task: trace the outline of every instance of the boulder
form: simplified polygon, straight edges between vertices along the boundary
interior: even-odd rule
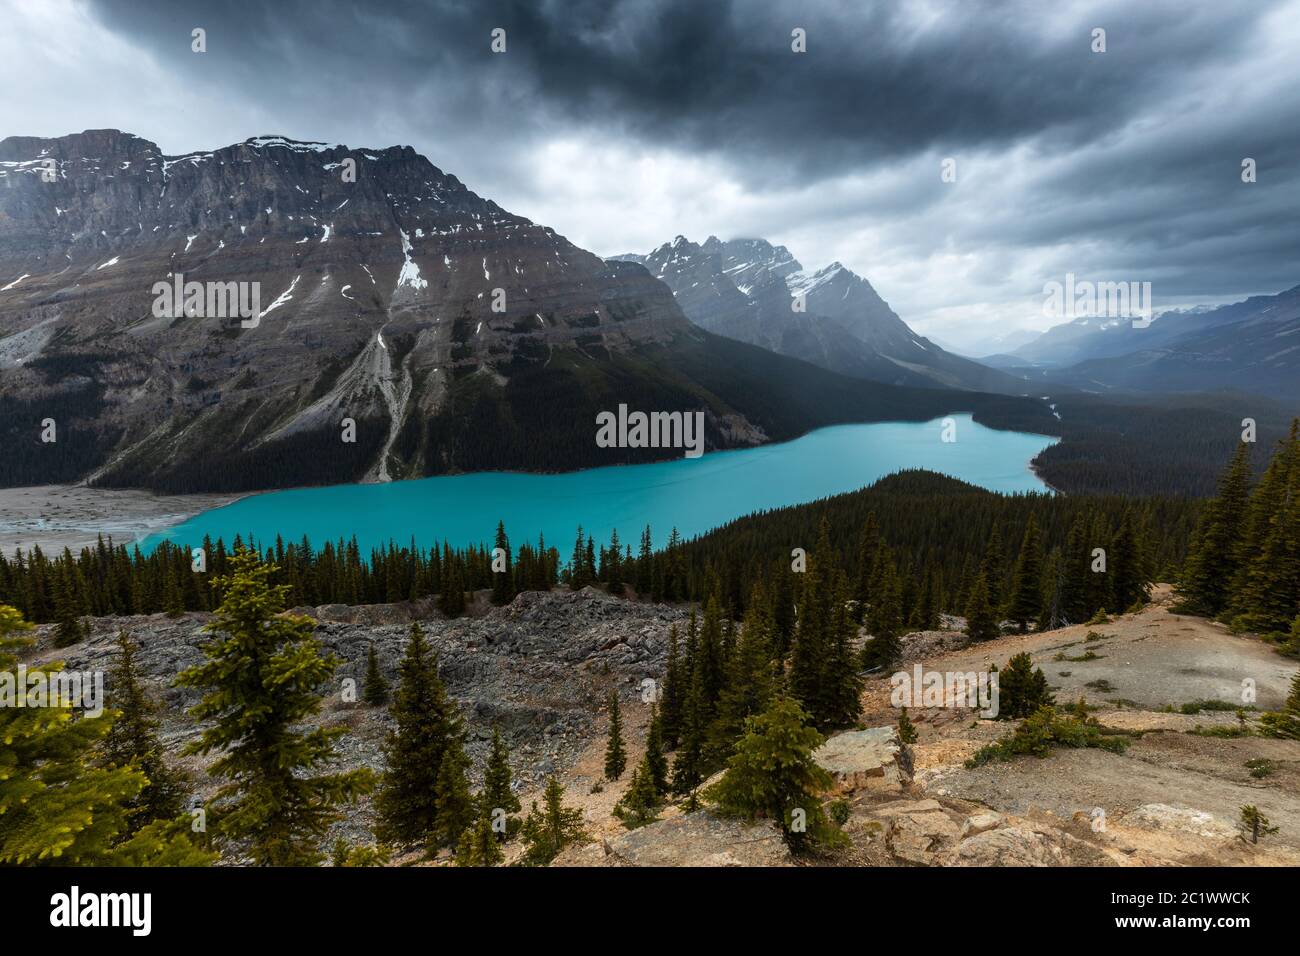
[[[861,789],[900,789],[906,777],[899,764],[899,744],[893,727],[879,727],[842,733],[830,737],[814,754],[814,761],[833,776],[832,792],[838,794],[850,793]]]
[[[648,867],[778,866],[789,863],[790,853],[779,828],[769,821],[752,824],[717,816],[706,810],[656,822],[609,839],[606,865],[622,865]]]

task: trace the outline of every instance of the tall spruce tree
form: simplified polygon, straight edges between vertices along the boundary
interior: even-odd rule
[[[1026,633],[1029,623],[1038,620],[1043,605],[1042,582],[1042,548],[1041,537],[1035,518],[1030,514],[1013,574],[1006,610],[1006,617],[1018,626],[1021,633]]]
[[[367,657],[367,665],[363,682],[362,697],[365,703],[373,707],[383,706],[387,704],[389,697],[389,686],[381,671],[374,643],[370,642]]]
[[[657,706],[653,704],[646,739],[646,748],[644,757],[650,780],[657,794],[663,795],[669,792],[669,767],[663,748],[662,713],[658,711]]]
[[[604,772],[607,780],[616,781],[621,777],[627,762],[626,751],[622,735],[622,723],[617,691],[611,691],[608,698],[609,722],[608,735],[604,761]]]
[[[671,750],[676,748],[680,734],[684,704],[687,691],[685,684],[690,674],[684,675],[679,657],[678,632],[675,624],[670,627],[664,679],[662,689],[660,712],[664,747]]]
[[[710,731],[709,749],[712,757],[720,762],[729,758],[748,718],[762,712],[767,706],[775,691],[772,652],[774,626],[771,619],[770,606],[761,587],[756,586],[748,606],[736,649],[729,662],[726,684],[720,698],[716,717]]]
[[[255,865],[317,865],[323,857],[319,843],[344,806],[371,790],[374,778],[368,769],[339,773],[319,772],[336,758],[333,741],[344,732],[341,728],[302,730],[302,724],[320,711],[317,689],[333,677],[338,660],[321,652],[311,619],[283,614],[286,586],[269,583],[274,569],[251,552],[241,550],[230,559],[230,573],[222,583],[222,601],[206,629],[216,637],[204,648],[207,660],[180,673],[176,683],[205,692],[200,702],[189,712],[196,720],[213,722],[187,750],[196,754],[218,753],[208,773],[225,781],[214,798],[215,837],[243,851]]]
[[[462,734],[460,717],[437,672],[437,664],[418,624],[412,625],[404,656],[399,666],[399,680],[390,710],[396,728],[389,734],[384,750],[386,766],[375,802],[377,820],[376,835],[385,842],[403,844],[428,843],[438,837],[437,785],[442,762],[447,754],[459,748]]]
[[[1251,488],[1250,444],[1239,443],[1231,462],[1219,481],[1217,497],[1206,506],[1192,542],[1182,578],[1181,591],[1192,609],[1211,616],[1218,616],[1227,606],[1231,597],[1230,586],[1237,576]]]
[[[144,773],[147,783],[136,797],[126,802],[128,833],[134,833],[155,820],[175,820],[182,812],[185,790],[181,776],[167,765],[158,736],[157,706],[148,696],[141,684],[135,661],[136,645],[126,630],[120,630],[117,640],[118,653],[108,676],[108,703],[117,712],[102,744],[103,761],[108,767],[132,767]]]
[[[862,647],[862,667],[868,670],[892,666],[901,655],[902,611],[899,584],[892,555],[887,547],[882,547],[877,560],[876,579],[873,588],[874,601],[867,615],[867,628],[873,638]]]
[[[990,640],[999,636],[999,628],[996,614],[989,601],[987,583],[981,571],[976,577],[971,587],[969,599],[965,612],[967,620],[967,636],[973,642],[980,642]]]
[[[498,726],[494,724],[491,748],[485,769],[483,789],[481,798],[490,813],[500,812],[506,816],[506,827],[504,831],[498,830],[497,839],[504,841],[509,834],[512,815],[520,813],[521,807],[520,802],[512,787],[512,776],[507,748]]]
[[[499,606],[507,604],[515,597],[514,576],[511,550],[503,521],[499,521],[495,536],[493,561],[492,586],[492,603]],[[499,549],[500,555],[494,553]],[[501,565],[498,569],[498,559]]]

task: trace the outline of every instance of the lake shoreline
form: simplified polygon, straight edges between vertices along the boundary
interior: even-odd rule
[[[231,493],[159,494],[142,489],[95,488],[81,483],[0,488],[0,553],[11,555],[17,548],[27,552],[37,545],[48,555],[60,552],[65,547],[75,553],[85,546],[94,547],[100,535],[116,544],[131,545],[153,534],[189,520],[202,513],[226,506],[258,492]]]

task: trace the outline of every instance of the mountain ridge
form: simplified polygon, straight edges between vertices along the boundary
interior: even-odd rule
[[[635,407],[705,411],[708,450],[787,439],[819,425],[886,418],[916,420],[962,410],[1050,432],[1053,420],[1036,403],[852,381],[705,331],[687,321],[669,288],[638,264],[602,260],[545,226],[507,212],[406,146],[357,148],[264,135],[214,150],[168,156],[147,140],[113,129],[54,138],[10,137],[0,143],[0,430],[18,451],[0,465],[0,485],[80,480],[169,491],[247,490],[490,469],[551,470],[662,459],[663,451],[594,448],[594,412],[626,402]],[[254,284],[261,290],[257,317],[156,312],[155,285],[185,281]],[[41,442],[37,422],[56,421],[58,442]]]

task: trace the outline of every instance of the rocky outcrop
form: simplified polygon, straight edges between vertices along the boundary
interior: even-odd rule
[[[779,866],[790,863],[790,852],[778,827],[769,820],[752,824],[719,816],[709,811],[701,811],[656,822],[613,838],[604,843],[602,865],[648,867],[736,867]],[[595,851],[583,850],[556,861],[555,865],[591,865]]]
[[[833,781],[833,793],[844,794],[866,789],[881,790],[899,790],[907,777],[900,763],[900,749],[896,733],[891,726],[837,734],[829,738],[814,754],[815,763],[831,774]]]

